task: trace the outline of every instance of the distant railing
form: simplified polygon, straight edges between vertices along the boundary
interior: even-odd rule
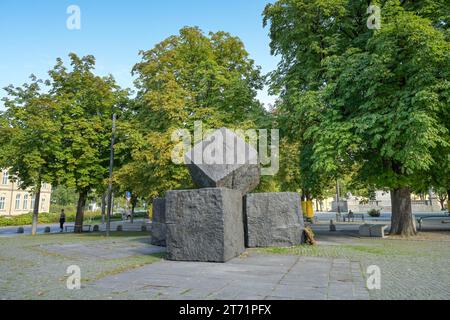
[[[411,203],[413,205],[424,205],[428,206],[431,205],[430,201],[428,200],[412,200]]]

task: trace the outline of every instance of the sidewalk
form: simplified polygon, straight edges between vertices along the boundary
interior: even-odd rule
[[[145,225],[148,231],[150,230],[151,222],[147,219],[135,219],[133,223],[126,221],[111,221],[111,231],[116,231],[118,224],[122,226],[124,232],[137,232],[142,231],[142,226]],[[17,233],[19,226],[0,227],[0,237],[10,237],[17,236],[30,235],[32,228],[30,224],[29,226],[23,226],[25,232],[22,234]],[[60,224],[39,224],[37,230],[37,234],[45,234],[45,228],[50,227],[52,234],[60,233]],[[92,223],[85,221],[83,225],[92,225],[90,226],[98,225],[101,232],[106,231],[106,224]],[[72,222],[68,222],[64,226],[72,226],[75,224]],[[65,234],[65,228],[64,231]]]

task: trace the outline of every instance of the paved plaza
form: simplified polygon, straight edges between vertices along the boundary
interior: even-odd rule
[[[450,299],[450,272],[448,266],[450,262],[450,234],[446,232],[427,232],[412,240],[392,238],[386,239],[362,239],[348,227],[332,234],[319,225],[316,229],[318,246],[301,246],[286,248],[254,249],[246,251],[243,255],[224,264],[164,261],[164,249],[150,245],[150,235],[145,233],[114,233],[113,237],[106,239],[100,234],[79,235],[67,234],[63,235],[57,234],[36,236],[6,237],[0,239],[0,299],[146,299],[161,300],[184,299],[188,300],[205,299],[209,300],[298,299],[330,300],[359,299]],[[67,276],[67,266],[76,265],[81,268],[82,286],[80,290],[68,290],[66,286]],[[380,266],[381,274],[381,290],[370,290],[366,288],[367,268],[372,265]]]

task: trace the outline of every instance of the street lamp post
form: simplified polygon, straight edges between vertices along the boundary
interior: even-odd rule
[[[336,194],[337,206],[338,214],[342,213],[341,212],[340,203],[340,186],[338,178],[336,181]]]
[[[112,180],[113,176],[114,154],[115,135],[116,127],[116,114],[113,114],[112,125],[112,131],[111,146],[110,155],[109,176],[108,197],[108,206],[107,217],[106,236],[109,237],[110,233],[111,222],[112,204]]]

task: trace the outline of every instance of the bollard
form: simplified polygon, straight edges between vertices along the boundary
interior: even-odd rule
[[[336,232],[336,225],[335,225],[333,220],[331,220],[330,223],[330,232]]]

